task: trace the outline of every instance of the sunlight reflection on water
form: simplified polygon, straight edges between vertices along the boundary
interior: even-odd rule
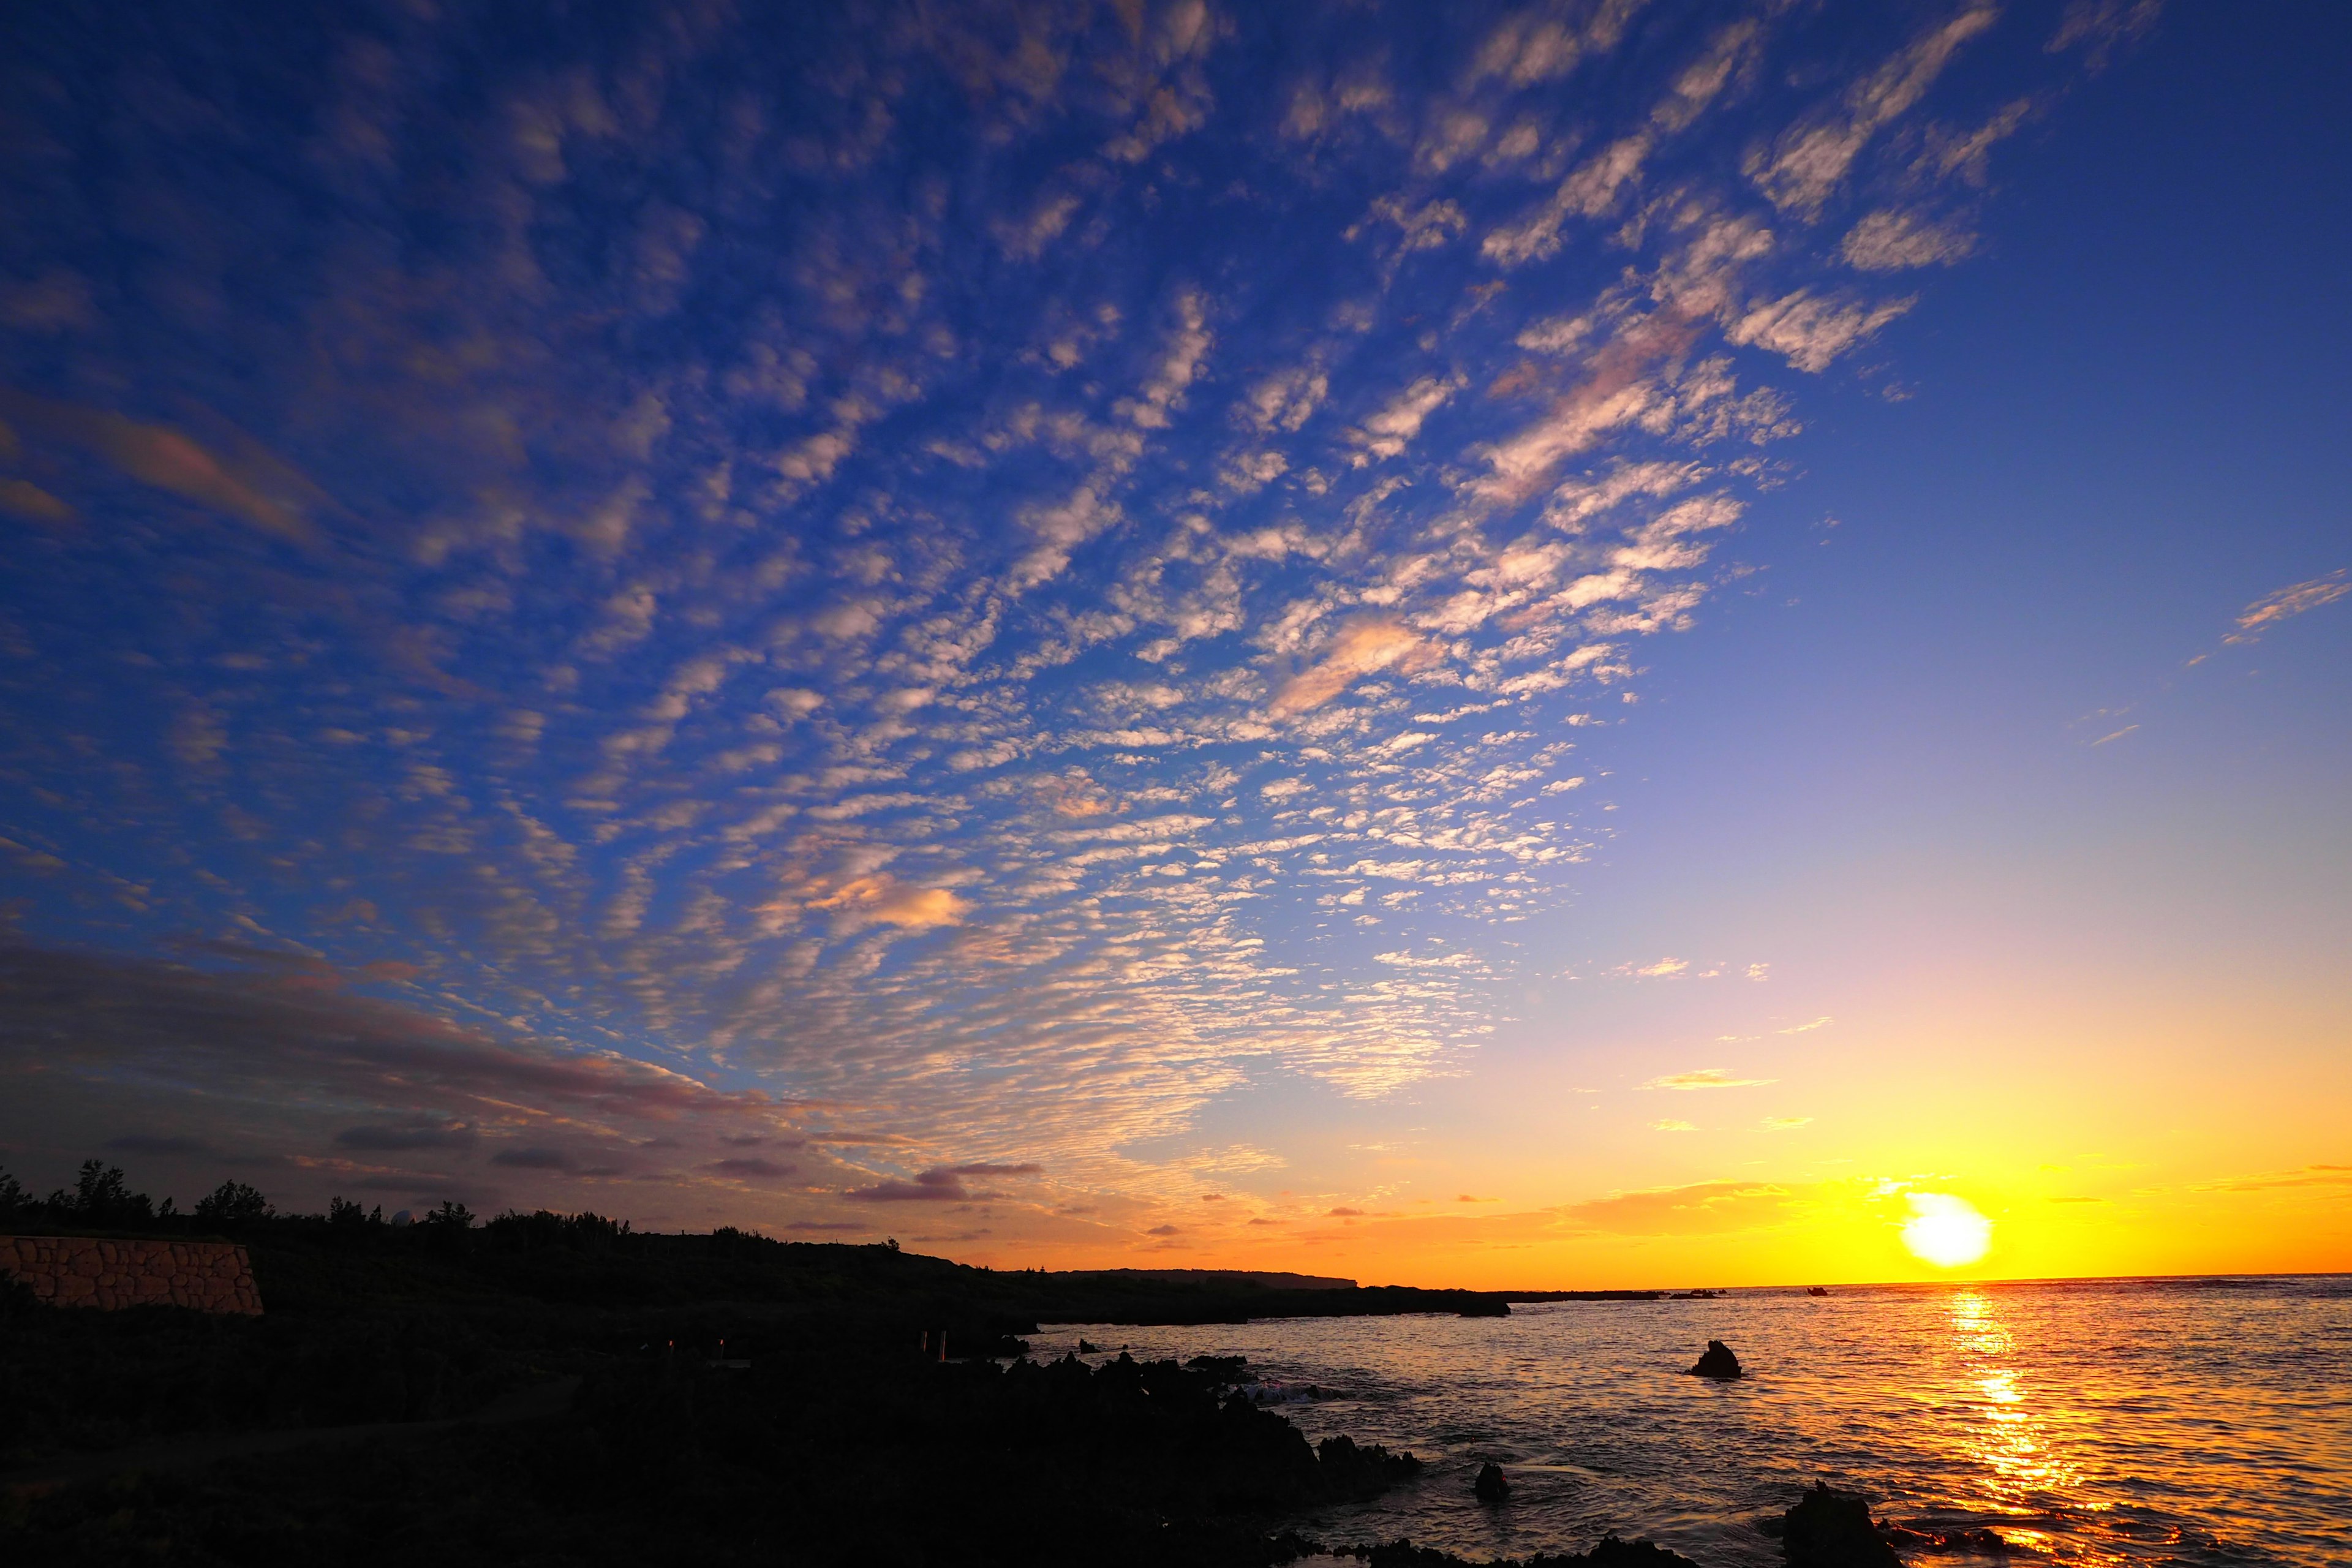
[[[1871,1496],[1877,1514],[1922,1529],[1993,1528],[2010,1541],[2073,1564],[2345,1564],[2352,1534],[2352,1280],[2334,1277],[2226,1283],[2145,1281],[1845,1289],[1822,1300],[1795,1291],[1733,1291],[1714,1301],[1522,1304],[1507,1319],[1340,1319],[1171,1328],[1067,1325],[1034,1337],[1038,1356],[1062,1354],[1080,1337],[1150,1355],[1246,1354],[1261,1375],[1338,1393],[1284,1411],[1313,1438],[1339,1432],[1412,1449],[1432,1463],[1423,1479],[1371,1504],[1317,1512],[1297,1524],[1335,1542],[1410,1538],[1476,1558],[1585,1549],[1605,1532],[1651,1538],[1713,1568],[1779,1563],[1778,1544],[1756,1528],[1817,1477]],[[1725,1385],[1681,1375],[1709,1337],[1731,1342],[1750,1375]],[[1470,1497],[1469,1477],[1489,1458],[1511,1473],[1512,1501],[1492,1510]]]

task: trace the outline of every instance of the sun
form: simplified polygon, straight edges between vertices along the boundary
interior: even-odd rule
[[[1939,1268],[1958,1268],[1979,1260],[1989,1249],[1993,1223],[1964,1198],[1949,1194],[1915,1192],[1907,1194],[1913,1215],[1903,1226],[1902,1238],[1906,1247],[1920,1259]]]

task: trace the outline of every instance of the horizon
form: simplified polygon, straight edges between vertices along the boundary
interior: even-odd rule
[[[726,16],[688,5],[469,16],[26,11],[7,19],[0,190],[25,217],[0,257],[0,1168],[44,1192],[94,1155],[156,1192],[250,1181],[286,1206],[590,1210],[645,1226],[880,1241],[1005,1269],[1185,1267],[1621,1289],[1660,1277],[1829,1285],[2305,1275],[2352,1268],[2352,447],[2346,444],[2352,129],[2336,101],[2352,16],[2311,3],[2230,15],[2146,0],[1788,5],[1686,0],[1249,9],[1196,0],[928,9],[885,2],[841,14]]]

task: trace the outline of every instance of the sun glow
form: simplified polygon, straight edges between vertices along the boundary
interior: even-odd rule
[[[1907,1195],[1913,1216],[1903,1226],[1902,1237],[1905,1246],[1920,1259],[1940,1268],[1958,1268],[1980,1259],[1990,1248],[1992,1222],[1965,1199],[1949,1194],[1913,1193]]]

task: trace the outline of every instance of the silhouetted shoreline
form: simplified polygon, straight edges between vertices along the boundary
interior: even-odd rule
[[[5,1285],[0,1541],[19,1563],[338,1561],[350,1563],[727,1562],[1271,1564],[1334,1548],[1280,1531],[1281,1520],[1318,1505],[1370,1497],[1419,1472],[1417,1459],[1335,1436],[1313,1446],[1286,1419],[1236,1391],[1252,1378],[1241,1358],[1039,1363],[1019,1359],[1040,1321],[1189,1325],[1273,1317],[1508,1313],[1502,1293],[1361,1286],[1314,1277],[1180,1270],[995,1271],[878,1246],[783,1242],[726,1228],[704,1236],[643,1233],[593,1215],[510,1214],[478,1224],[454,1205],[407,1226],[339,1202],[330,1215],[279,1216],[249,1190],[225,1184],[194,1216],[158,1211],[93,1165],[81,1194],[13,1202],[0,1230],[234,1241],[247,1249],[265,1310],[257,1319],[148,1305],[112,1311],[41,1306],[19,1282]],[[1393,1542],[1373,1562],[1449,1562]]]

